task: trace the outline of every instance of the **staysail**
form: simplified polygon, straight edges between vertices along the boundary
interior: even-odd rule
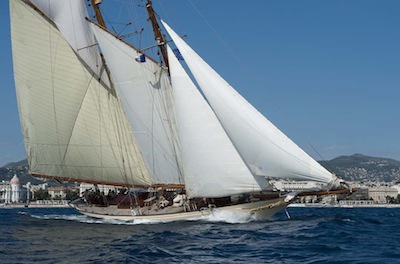
[[[179,163],[179,147],[176,129],[176,125],[172,100],[172,89],[167,75],[167,71],[149,57],[146,57],[137,50],[120,39],[93,24],[95,34],[111,72],[116,88],[143,157],[151,177],[156,182],[168,184],[183,184],[183,180]]]
[[[22,130],[31,174],[74,181],[122,185],[148,185],[153,184],[126,119],[119,101],[112,90],[103,83],[99,82],[95,73],[74,50],[51,20],[27,1],[11,0],[10,5],[11,29],[15,80]]]
[[[193,75],[228,135],[253,174],[271,178],[302,180],[311,180],[325,182],[330,182],[332,179],[332,174],[319,164],[278,129],[249,103],[213,69],[192,49],[162,20],[164,26],[185,60]]]
[[[171,78],[173,89],[174,101],[176,108],[179,136],[181,145],[182,165],[185,177],[186,191],[193,197],[218,197],[247,192],[260,191],[261,189],[250,172],[226,134],[218,120],[177,59],[169,46],[167,46]]]

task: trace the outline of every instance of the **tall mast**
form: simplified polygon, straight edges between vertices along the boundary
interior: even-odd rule
[[[155,35],[155,39],[160,50],[162,55],[165,66],[167,67],[169,72],[169,65],[166,47],[165,46],[166,42],[165,37],[166,36],[162,35],[160,27],[156,18],[155,13],[152,7],[152,3],[151,0],[147,0],[146,8],[148,13],[149,18],[152,24],[153,30]]]
[[[106,26],[100,10],[99,5],[101,4],[102,0],[91,0],[91,4],[93,8],[97,22],[98,22],[98,24],[104,28],[106,28]]]

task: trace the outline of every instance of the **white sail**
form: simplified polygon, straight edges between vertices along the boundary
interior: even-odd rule
[[[254,175],[264,176],[268,178],[282,178],[300,180],[312,180],[326,182],[332,181],[332,174],[313,159],[278,129],[249,103],[180,38],[164,21],[164,26],[182,55],[207,99],[230,138],[246,163]]]
[[[217,197],[262,190],[259,186],[224,131],[217,118],[208,105],[174,55],[169,46],[167,46],[168,52],[171,80],[173,88],[174,102],[176,107],[179,136],[181,145],[182,163],[183,170],[185,177],[186,191],[192,197]]]
[[[34,4],[52,20],[69,44],[98,76],[102,75],[102,80],[109,86],[110,84],[105,71],[98,49],[94,35],[91,28],[86,20],[87,17],[89,17],[86,6],[85,1],[79,0],[70,0],[66,1],[54,0],[31,0]]]
[[[75,52],[64,38],[61,32],[45,17],[24,1],[11,0],[10,5],[11,29],[15,80],[22,130],[31,173],[36,175],[96,183],[148,185],[152,183],[123,113],[121,106],[113,91],[98,82],[96,76]]]
[[[140,61],[140,53],[135,49],[114,36],[93,24],[95,34],[108,65],[129,121],[152,179],[156,182],[171,184],[182,184],[183,180],[179,166],[177,142],[172,105],[171,90],[171,86],[167,76],[166,70],[154,61],[149,58],[144,61]]]

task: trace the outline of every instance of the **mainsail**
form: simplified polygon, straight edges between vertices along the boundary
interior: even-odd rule
[[[99,78],[91,68],[76,52],[50,19],[29,2],[21,1],[10,1],[10,11],[15,81],[22,129],[30,170],[33,175],[76,181],[122,185],[149,185],[155,183],[150,177],[135,140],[131,135],[131,131],[119,101],[114,91],[98,80]]]
[[[162,22],[165,28],[179,50],[193,75],[218,118],[231,140],[253,174],[270,178],[301,180],[311,180],[325,182],[331,182],[333,175],[307,154],[291,140],[285,135],[247,101],[213,69],[191,48],[163,21]]]

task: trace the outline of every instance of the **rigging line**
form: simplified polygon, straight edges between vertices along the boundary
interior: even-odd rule
[[[143,48],[142,47],[142,41],[143,35],[142,34],[144,29],[143,27],[139,33],[139,49]]]
[[[165,147],[161,146],[164,152],[163,154],[169,156],[168,162],[170,165],[177,169],[179,181],[182,182],[182,169],[180,165],[178,160],[177,133],[174,128],[173,124],[176,124],[176,119],[173,114],[171,115],[172,108],[173,108],[169,98],[173,95],[170,95],[171,91],[168,87],[166,89],[162,89],[162,91],[159,95],[158,105],[157,110],[158,108],[158,118],[162,121],[161,125],[164,131],[168,131],[165,136],[168,143]],[[169,82],[167,81],[160,75],[159,79],[160,83],[169,84]],[[162,122],[166,120],[169,122]]]
[[[139,173],[142,177],[142,181],[146,180],[149,181],[149,174],[144,162],[143,157],[141,153],[138,145],[134,136],[134,134],[126,119],[126,115],[122,105],[119,99],[117,99],[118,103],[115,107],[117,108],[115,113],[117,122],[120,128],[120,131],[130,131],[130,133],[123,133],[122,138],[126,140],[128,145],[131,145],[135,153],[130,153],[126,146],[124,149],[126,155],[129,159],[130,154],[134,154],[134,159],[133,157],[134,164],[137,168]],[[131,175],[133,175],[132,168],[130,165],[129,168]],[[118,112],[122,118],[117,118]],[[128,182],[128,178],[126,174],[126,182]],[[127,172],[124,166],[123,171]],[[121,151],[121,155],[123,155],[122,150]]]
[[[163,131],[165,131],[164,137],[166,138],[166,142],[170,143],[170,139],[168,131],[165,126],[164,122],[165,118],[169,120],[165,110],[165,105],[163,108],[163,94],[165,89],[162,89],[162,85],[161,80],[162,82],[163,71],[161,70],[154,74],[155,81],[154,85],[150,84],[151,86],[149,90],[152,97],[152,119],[151,130],[152,128],[151,135],[153,152],[153,166],[155,167],[154,153],[154,144],[158,144],[158,149],[160,149],[160,153],[167,156],[172,159],[174,159],[174,154],[170,155],[170,150],[169,152],[171,146],[167,144],[166,145],[159,143],[156,137],[154,137],[153,129],[155,128],[154,124],[154,120],[157,119],[159,124]],[[168,164],[172,164],[168,158]],[[153,169],[154,173],[157,169],[154,167]],[[159,169],[156,171],[160,171],[159,167],[156,167]]]
[[[171,136],[169,139],[173,154],[173,159],[175,160],[176,164],[175,164],[177,168],[179,173],[178,177],[180,182],[183,182],[182,178],[183,176],[183,169],[181,166],[178,153],[180,148],[179,143],[179,138],[177,130],[177,120],[176,113],[173,102],[173,93],[171,85],[167,78],[163,78],[163,83],[165,83],[165,87],[163,95],[163,100],[165,113],[169,121],[167,124]]]
[[[165,118],[170,120],[168,115],[162,115],[166,113],[165,108],[164,97],[165,89],[161,89],[162,85],[167,82],[162,82],[165,78],[165,71],[161,70],[154,74],[154,84],[150,83],[147,90],[152,98],[152,109],[157,111],[152,113],[153,121],[155,117],[160,128],[167,133],[161,135],[167,140],[164,141],[158,137],[155,137],[153,133],[150,132],[152,143],[156,145],[158,152],[162,154],[169,158],[164,160],[173,168],[179,170],[179,167],[176,167],[176,156],[172,152],[174,151],[174,147],[171,141],[169,134],[171,131],[165,127]],[[155,128],[153,123],[151,128],[151,129]],[[163,144],[164,142],[168,142],[168,144]],[[153,172],[156,172],[155,166]],[[148,130],[148,127],[143,127]],[[177,174],[178,178],[181,177]],[[142,74],[146,74],[144,71]],[[160,86],[156,89],[154,88]],[[157,171],[160,171],[159,168]],[[154,149],[153,152],[154,155]]]
[[[234,57],[244,70],[250,74],[250,71],[245,67],[236,54],[230,47],[227,43],[217,31],[211,24],[198,8],[193,4],[192,0],[188,0],[189,2],[195,10],[203,20],[218,38],[222,43]]]
[[[132,22],[131,21],[125,24],[125,25],[120,31],[117,35],[117,36],[121,36],[121,34],[128,26],[132,25]]]
[[[117,34],[116,30],[111,21],[108,17],[106,13],[102,11],[102,13],[101,13],[103,17],[105,17],[107,22],[111,27],[115,34]],[[99,8],[100,10],[100,7]],[[97,19],[96,20],[97,22]]]
[[[179,182],[182,182],[182,169],[179,163],[178,157],[177,144],[177,133],[174,128],[174,124],[176,124],[176,119],[174,115],[172,99],[172,88],[168,80],[165,76],[164,71],[159,71],[158,77],[156,76],[158,80],[157,83],[161,86],[158,93],[157,108],[158,117],[161,121],[162,130],[167,132],[165,136],[169,145],[165,146],[169,149],[162,148],[164,151],[163,155],[167,154],[169,158],[168,162],[177,169],[178,173],[178,178]],[[165,120],[168,122],[163,122]]]
[[[144,125],[146,123],[141,120],[141,119],[136,117],[139,121],[141,125],[142,128],[146,130],[143,130],[150,134],[148,130],[148,127]],[[145,67],[141,67],[142,74],[146,74],[144,73],[148,71],[151,70]],[[130,104],[127,104],[126,106],[132,113],[136,113],[135,112]],[[139,147],[137,151],[140,153],[140,154],[143,158],[143,155],[140,146]],[[147,159],[144,158],[144,163],[148,165],[150,165],[147,163]],[[132,132],[135,136],[135,131],[133,130],[134,128],[132,127]],[[154,170],[152,170],[152,176],[154,176]],[[146,170],[148,171],[149,167],[148,169],[146,165]]]
[[[317,150],[310,142],[309,144],[311,147],[317,154],[321,159],[323,161],[325,161],[325,163],[328,167],[329,171],[332,173],[334,173],[334,171],[332,167],[331,167],[329,163]]]
[[[128,33],[120,37],[128,38],[134,35],[135,34],[140,34],[138,47],[141,48],[141,43],[142,33],[144,29],[142,25],[144,23],[145,19],[144,20],[140,14],[139,16],[138,8],[136,7],[137,5],[134,0],[130,1],[122,1],[119,17],[121,16],[121,11],[126,11],[127,15],[128,18],[133,20],[132,24],[133,26],[133,33]],[[132,37],[131,43],[136,45],[136,39]]]
[[[103,149],[102,144],[103,146],[103,139],[101,122],[100,121],[98,125],[99,137],[99,144],[100,148],[99,152],[100,158],[100,167],[103,168],[104,168]],[[99,109],[101,107],[100,100],[100,95],[101,91],[100,89],[96,89],[94,92],[94,97],[98,100],[95,102],[95,106],[97,102]],[[101,180],[104,181],[104,169],[101,169],[100,174]],[[101,111],[98,111],[98,116],[99,120],[103,120]],[[101,78],[102,73],[101,70],[103,69],[101,69],[99,75],[100,80]],[[101,68],[106,67],[105,63],[104,65],[103,63]],[[94,75],[92,75],[92,78],[91,81],[94,77]],[[96,97],[97,95],[97,99]]]

